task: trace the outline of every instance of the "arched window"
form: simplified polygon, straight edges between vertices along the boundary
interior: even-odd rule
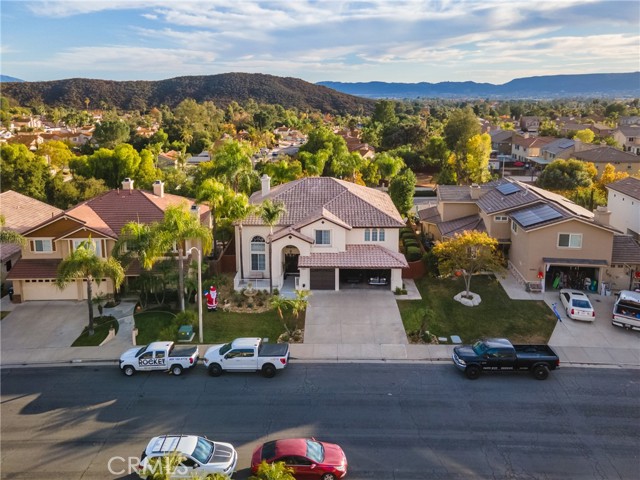
[[[266,243],[264,238],[260,236],[254,236],[251,240],[251,270],[256,271],[265,271],[266,267],[266,257],[265,253],[266,249]]]

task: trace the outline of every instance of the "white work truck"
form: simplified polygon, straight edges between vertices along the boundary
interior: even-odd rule
[[[219,376],[225,371],[261,371],[264,376],[268,378],[274,377],[277,371],[286,367],[289,357],[289,344],[268,344],[262,338],[238,338],[227,344],[215,345],[209,348],[204,355],[204,363],[208,370],[209,374],[215,377]]]
[[[199,356],[198,347],[191,347],[175,348],[174,342],[164,341],[153,342],[146,346],[129,349],[121,355],[119,362],[120,369],[126,376],[131,376],[137,371],[168,371],[175,375],[180,375],[184,369],[192,368],[197,365]]]

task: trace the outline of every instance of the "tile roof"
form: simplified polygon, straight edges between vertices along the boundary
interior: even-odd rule
[[[640,126],[638,125],[620,125],[616,130],[620,132],[624,135],[628,137],[640,136]]]
[[[15,231],[19,233],[24,233],[32,227],[63,212],[58,208],[11,190],[0,193],[0,214],[4,216],[5,220],[5,228]],[[21,248],[19,245],[9,244],[2,244],[0,247],[0,258],[4,259],[20,252]]]
[[[348,225],[355,228],[372,227],[401,227],[405,224],[390,198],[385,192],[329,177],[307,177],[274,187],[266,197],[262,197],[261,191],[255,192],[250,199],[251,203],[258,204],[267,198],[277,201],[282,201],[286,208],[286,213],[279,218],[278,226],[284,226],[296,225],[306,222],[311,217],[317,216],[320,209],[324,208],[327,212]],[[246,225],[263,225],[264,223],[258,215],[252,215],[242,222]]]
[[[471,197],[471,191],[469,186],[447,185],[438,185],[436,188],[438,202],[442,201],[449,202],[476,202]],[[481,189],[486,192],[500,184],[505,183],[507,180],[499,180],[479,185]]]
[[[485,213],[492,214],[539,202],[541,201],[540,197],[531,192],[528,185],[516,183],[513,184],[520,186],[520,190],[514,193],[507,195],[503,194],[495,188],[489,191],[477,200],[478,207]]]
[[[55,279],[57,276],[57,269],[62,260],[60,259],[40,259],[30,260],[20,259],[10,271],[7,276],[7,279],[11,280],[28,279]]]
[[[612,260],[611,259],[612,264],[620,263],[627,264],[640,264],[640,244],[632,236],[626,235],[614,235],[613,239]]]
[[[471,216],[462,217],[454,220],[437,223],[437,226],[440,232],[443,237],[450,237],[463,232],[473,230],[481,232],[486,232],[486,227],[483,221],[479,215],[469,215]]]
[[[632,198],[640,200],[640,179],[633,177],[629,177],[606,185],[607,188],[624,194]]]
[[[510,130],[499,130],[491,132],[490,133],[492,143],[510,143],[512,140],[515,132]]]
[[[519,145],[526,148],[539,148],[544,146],[556,140],[554,137],[526,137],[515,135],[513,139],[513,145]]]
[[[431,223],[436,223],[441,222],[441,217],[438,211],[436,206],[427,208],[418,211],[419,220]]]
[[[615,148],[606,146],[583,151],[575,152],[571,155],[580,160],[596,163],[613,163],[617,162],[626,163],[640,163],[640,156],[628,152],[624,152]]]
[[[407,261],[401,253],[391,251],[379,245],[346,245],[346,252],[330,253],[313,253],[308,256],[300,256],[298,260],[298,266],[306,268],[408,268]]]
[[[542,152],[543,151],[556,154],[566,151],[565,150],[573,148],[575,145],[575,141],[570,139],[562,138],[554,141],[548,144],[542,148]]]

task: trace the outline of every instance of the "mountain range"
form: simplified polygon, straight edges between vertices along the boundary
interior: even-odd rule
[[[466,82],[414,83],[396,83],[378,82],[348,83],[328,81],[319,82],[319,84],[347,94],[371,98],[507,98],[511,99],[526,98],[553,98],[584,97],[635,98],[640,97],[640,72],[626,73],[562,75],[538,76],[515,79],[504,84],[478,83],[470,81]]]

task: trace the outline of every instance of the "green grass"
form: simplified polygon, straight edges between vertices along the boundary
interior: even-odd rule
[[[72,347],[97,346],[107,337],[110,327],[113,326],[117,334],[119,325],[117,319],[111,316],[107,316],[105,317],[98,317],[94,318],[94,333],[92,336],[88,336],[88,327],[85,327],[81,335],[73,342]]]
[[[0,321],[10,314],[12,312],[10,311],[0,311]]]
[[[482,303],[475,307],[467,307],[453,300],[453,296],[464,290],[464,282],[462,278],[435,279],[426,277],[415,281],[423,299],[419,301],[398,301],[400,311],[406,331],[419,330],[424,309],[433,311],[432,319],[428,322],[427,329],[437,336],[447,337],[458,334],[465,344],[481,337],[505,337],[516,343],[546,343],[551,335],[556,324],[556,317],[543,301],[511,300],[494,276],[474,276],[471,281],[471,291],[481,296]]]
[[[236,313],[219,311],[213,312],[203,312],[204,343],[208,344],[226,342],[239,337],[268,337],[272,343],[285,331],[282,321],[275,310],[271,310],[261,313]],[[169,312],[151,311],[135,314],[135,323],[138,330],[137,343],[141,345],[158,340],[170,340],[166,338],[160,338],[161,330],[171,326],[175,315]],[[301,314],[298,324],[304,324],[304,314]],[[199,338],[197,333],[192,343],[198,343]],[[193,331],[198,331],[196,326]],[[178,325],[175,329],[176,335]]]

